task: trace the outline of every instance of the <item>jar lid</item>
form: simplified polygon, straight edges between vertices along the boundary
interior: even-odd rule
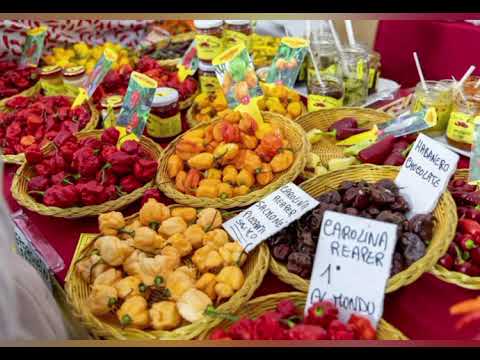
[[[171,104],[177,102],[179,98],[179,94],[177,90],[172,88],[165,87],[161,87],[156,90],[152,105],[154,107],[166,106]]]
[[[81,66],[75,66],[64,69],[63,74],[63,75],[67,77],[72,76],[77,76],[82,74],[85,73],[85,67],[80,65]]]
[[[40,75],[51,75],[56,73],[62,71],[62,69],[60,66],[56,65],[52,65],[50,66],[46,66],[41,68],[40,71]]]
[[[198,66],[201,71],[211,72],[215,72],[215,68],[211,63],[207,63],[205,62],[199,61]]]
[[[240,25],[238,26],[244,25],[248,25],[250,24],[250,20],[225,20],[225,23],[229,25]]]
[[[198,29],[209,29],[213,28],[220,27],[223,25],[223,20],[194,20],[194,27]]]
[[[123,102],[123,97],[120,95],[113,95],[111,96],[110,96],[103,98],[101,102],[101,106],[104,108],[109,108],[107,107],[112,106],[114,108],[118,108],[122,106]]]

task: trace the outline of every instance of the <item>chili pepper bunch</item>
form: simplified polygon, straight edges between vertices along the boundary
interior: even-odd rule
[[[439,264],[449,270],[463,273],[472,276],[480,276],[480,208],[480,191],[477,190],[477,186],[469,184],[460,179],[451,181],[448,188],[456,202],[459,219],[454,240],[450,245],[447,253],[439,260]]]
[[[317,302],[311,306],[305,316],[301,316],[301,311],[292,300],[282,300],[277,305],[275,310],[265,312],[255,319],[245,317],[235,322],[227,329],[218,328],[212,332],[210,339],[215,340],[358,340],[376,340],[376,331],[369,320],[353,313],[346,324],[338,319],[338,310],[332,302],[326,301]]]
[[[61,132],[67,132],[76,133],[85,127],[91,118],[91,112],[86,104],[71,110],[71,98],[64,96],[44,96],[40,94],[32,97],[18,96],[10,99],[6,102],[7,112],[0,112],[0,147],[5,155],[22,153],[31,146],[35,145],[40,147],[51,141]]]
[[[150,157],[141,147],[137,141],[125,141],[119,150],[116,146],[120,133],[114,128],[109,128],[103,132],[100,139],[90,138],[79,140],[68,130],[61,130],[53,140],[56,150],[45,156],[38,145],[32,145],[25,152],[27,163],[34,167],[35,175],[28,181],[28,191],[31,196],[48,206],[64,208],[95,205],[114,200],[139,188],[153,179],[157,170],[157,162]]]
[[[6,98],[17,94],[34,85],[38,79],[38,74],[37,69],[33,67],[19,68],[15,62],[6,60],[4,61],[0,61],[0,99]]]

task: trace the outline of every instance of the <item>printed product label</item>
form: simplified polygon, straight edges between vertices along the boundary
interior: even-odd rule
[[[223,33],[224,35],[224,44],[225,48],[227,48],[243,43],[249,52],[251,51],[251,36],[244,34],[244,33],[226,29]]]
[[[339,99],[327,96],[311,94],[309,94],[307,98],[307,107],[309,112],[315,111],[323,109],[334,108],[343,106],[343,98]]]
[[[473,116],[464,113],[458,112],[452,112],[450,118],[448,125],[447,132],[447,137],[452,140],[464,143],[473,144],[474,134],[474,129]]]
[[[177,136],[182,130],[181,118],[180,113],[178,113],[172,117],[166,118],[161,118],[151,113],[147,122],[147,131],[150,136],[158,138]]]
[[[197,46],[197,55],[199,59],[204,60],[211,60],[221,53],[223,50],[223,43],[222,39],[214,36],[208,35],[196,35],[195,39]]]
[[[203,75],[205,76],[200,76],[199,81],[200,79],[200,84],[201,92],[204,93],[215,93],[217,89],[221,88],[220,87],[220,84],[217,78],[212,76],[207,76]]]

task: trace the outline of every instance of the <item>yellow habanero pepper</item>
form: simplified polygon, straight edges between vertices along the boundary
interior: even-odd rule
[[[169,208],[165,205],[150,197],[145,204],[141,207],[139,214],[139,218],[141,225],[148,226],[152,223],[160,223],[170,217],[170,212]]]
[[[199,170],[206,170],[212,167],[213,165],[214,160],[214,156],[213,154],[204,152],[199,154],[192,157],[188,160],[188,165],[192,168]]]
[[[239,186],[244,185],[250,188],[251,187],[254,185],[255,181],[255,177],[248,171],[244,169],[238,173],[236,180],[237,185]]]
[[[272,170],[275,173],[283,171],[289,168],[292,164],[294,160],[294,156],[292,151],[288,150],[285,150],[281,152],[281,153],[274,156],[270,163]]]
[[[151,310],[150,308],[149,313],[151,320],[151,324],[154,329],[159,330],[171,330],[176,328],[181,325],[182,319],[176,307],[176,303],[172,301],[161,301],[152,305]]]
[[[175,178],[179,172],[183,170],[184,169],[184,165],[183,161],[178,155],[174,154],[169,157],[169,158],[167,162],[167,173],[170,178]]]
[[[203,184],[198,187],[195,194],[197,197],[216,198],[218,195],[218,189],[216,185],[210,184]]]
[[[270,164],[264,163],[261,168],[259,172],[256,175],[256,179],[259,184],[263,186],[264,186],[270,183],[273,179],[273,175],[272,168]]]
[[[144,329],[149,325],[150,319],[148,311],[148,305],[146,300],[141,296],[137,295],[126,299],[125,301],[117,312],[117,316],[122,326],[127,327],[132,327],[140,329]]]
[[[186,222],[190,222],[190,223],[196,220],[197,216],[197,212],[195,208],[189,207],[174,207],[171,211],[171,216],[174,217],[178,216],[183,218]]]
[[[236,157],[240,149],[239,150],[239,145],[235,143],[220,143],[215,149],[213,153],[214,156],[216,160],[228,161]]]
[[[222,176],[222,171],[218,169],[212,168],[211,168],[207,170],[205,174],[206,179],[214,179],[221,180]]]
[[[233,194],[233,190],[232,186],[228,183],[224,183],[221,183],[218,188],[218,196],[222,199],[224,199],[231,198]]]
[[[250,150],[246,150],[245,155],[244,163],[243,165],[243,169],[253,174],[256,173],[257,169],[260,169],[262,165],[262,162],[259,156],[254,152]]]
[[[104,235],[117,235],[118,230],[122,229],[125,225],[125,221],[122,213],[118,212],[110,212],[108,213],[100,214],[98,219],[99,221],[99,226],[100,232]]]
[[[223,182],[233,184],[235,184],[238,173],[237,169],[232,165],[227,165],[223,170]]]
[[[248,194],[250,192],[250,188],[249,187],[245,185],[240,185],[242,186],[234,187],[233,190],[233,196],[240,196]]]

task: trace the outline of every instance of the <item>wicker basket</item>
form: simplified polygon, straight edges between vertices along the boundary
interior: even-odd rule
[[[99,235],[95,234],[82,234],[80,238],[67,275],[65,285],[67,299],[73,310],[74,314],[96,338],[102,338],[122,340],[131,340],[135,339],[188,340],[193,339],[204,333],[216,325],[218,319],[206,317],[189,325],[185,325],[171,331],[149,330],[139,330],[131,328],[122,328],[116,323],[106,321],[91,314],[85,303],[90,291],[89,286],[75,271],[75,264],[88,252],[93,241]],[[268,270],[269,254],[268,248],[264,243],[249,255],[243,267],[245,275],[245,282],[242,288],[233,295],[228,301],[217,307],[218,311],[231,313],[235,313],[240,307],[248,301],[262,282],[264,276]],[[133,214],[129,219],[137,217]]]
[[[288,299],[293,301],[298,307],[302,308],[305,306],[306,298],[306,294],[299,292],[283,292],[256,298],[250,301],[241,308],[236,314],[241,317],[246,316],[255,318],[268,311],[272,311],[280,301]],[[397,329],[382,319],[378,322],[377,333],[377,340],[408,340],[408,338]],[[220,327],[224,328],[230,325],[230,321],[220,319],[217,323],[216,327]],[[204,333],[200,337],[200,339],[208,339],[213,329]]]
[[[295,155],[295,159],[291,167],[282,173],[276,174],[272,182],[265,187],[255,190],[250,193],[245,195],[223,200],[219,198],[214,199],[208,198],[200,198],[185,194],[177,190],[173,181],[167,176],[167,160],[175,151],[176,144],[180,141],[182,135],[178,137],[168,145],[162,154],[160,161],[160,167],[157,176],[157,184],[164,194],[168,197],[172,199],[177,203],[195,207],[210,207],[226,209],[245,206],[253,203],[264,197],[285,184],[292,181],[302,172],[306,162],[306,155],[310,148],[304,132],[296,123],[277,114],[266,112],[262,112],[265,122],[278,125],[282,129],[292,148]],[[200,127],[221,121],[217,119],[207,123],[196,126]]]
[[[0,111],[4,112],[8,110],[6,104],[9,100],[19,96],[27,97],[31,97],[37,94],[42,90],[43,86],[41,80],[32,87],[18,94],[8,98],[2,99],[0,102]],[[80,131],[80,133],[87,131],[93,130],[97,127],[99,119],[99,113],[91,102],[88,103],[90,110],[91,114],[91,118],[85,127],[85,128]],[[17,164],[21,164],[25,162],[25,155],[22,153],[18,154],[6,155],[0,155],[0,159],[6,163]]]
[[[432,269],[437,262],[446,252],[450,243],[454,237],[457,223],[457,216],[455,203],[449,192],[445,192],[440,199],[434,212],[436,220],[433,237],[425,255],[406,269],[391,277],[387,282],[386,293],[395,291],[402,287],[410,284],[417,280],[423,273]],[[390,166],[360,165],[356,165],[344,170],[334,171],[307,181],[300,185],[307,192],[313,196],[317,196],[324,192],[338,188],[341,182],[345,180],[358,181],[363,180],[372,182],[386,178],[394,179],[398,173],[399,168]],[[288,271],[286,266],[278,262],[272,257],[270,263],[270,270],[282,281],[303,292],[308,292],[309,282],[301,277]]]
[[[383,112],[370,109],[360,108],[332,108],[308,113],[297,119],[297,123],[307,132],[313,129],[319,129],[325,132],[333,123],[346,117],[352,117],[357,119],[360,127],[371,128],[373,125],[384,122],[392,118],[392,116]],[[329,160],[344,157],[343,148],[335,145],[336,141],[333,137],[323,136],[320,141],[312,145],[312,152],[316,153],[320,158],[322,165],[326,166]]]
[[[140,188],[115,200],[108,201],[102,204],[98,205],[68,208],[50,207],[38,202],[27,193],[28,184],[28,180],[33,174],[33,169],[25,162],[17,171],[12,182],[11,190],[13,196],[20,205],[34,212],[44,215],[65,218],[79,218],[89,216],[94,216],[106,212],[120,209],[132,203],[141,197],[146,190],[154,186],[154,179]],[[161,153],[161,149],[158,145],[148,138],[142,136],[140,144],[150,155],[155,160],[159,159]],[[89,137],[95,137],[99,138],[102,133],[101,129],[78,134],[75,136],[79,139]],[[50,153],[55,150],[51,144],[42,150],[46,154]]]
[[[441,280],[461,287],[469,289],[476,290],[480,289],[480,277],[473,277],[459,272],[453,271],[448,270],[442,266],[437,263],[430,272],[432,274]],[[460,179],[468,181],[469,171],[465,169],[457,170],[454,176],[455,179]]]

